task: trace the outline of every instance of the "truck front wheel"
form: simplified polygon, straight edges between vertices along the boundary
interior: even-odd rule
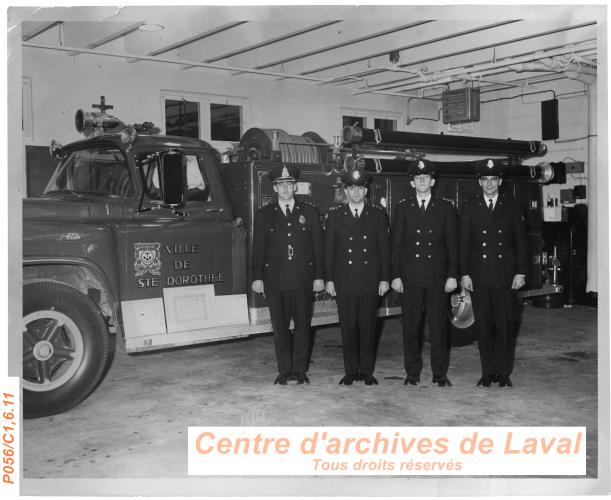
[[[110,337],[105,320],[96,305],[85,295],[72,287],[56,282],[35,282],[24,285],[23,306],[23,355],[22,378],[24,418],[35,418],[61,413],[81,403],[99,384],[105,372],[106,365],[111,359]]]

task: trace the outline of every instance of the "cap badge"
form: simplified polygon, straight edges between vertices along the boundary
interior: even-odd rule
[[[425,166],[423,162],[423,161],[420,160],[418,164],[418,168],[421,170],[425,168]]]
[[[353,179],[357,180],[360,179],[360,174],[358,170],[355,170],[353,173]]]
[[[282,171],[282,175],[280,175],[284,178],[285,177],[290,177],[290,175],[286,167],[287,166],[285,166]]]
[[[494,163],[491,159],[489,160],[488,160],[487,164],[487,168],[492,168],[494,167]]]

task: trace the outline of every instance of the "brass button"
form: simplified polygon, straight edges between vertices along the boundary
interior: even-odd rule
[[[499,259],[503,257],[502,254],[499,254],[498,257]]]
[[[482,246],[486,246],[486,242],[484,242],[483,241]]]
[[[353,240],[353,237],[351,236],[350,235],[349,240]]]
[[[500,229],[499,228],[498,233],[502,233],[502,230]]]
[[[349,259],[348,264],[352,264],[352,261],[350,260]]]
[[[416,258],[419,258],[420,255],[418,254],[416,254]]]
[[[288,225],[286,226],[289,226],[290,228],[291,224],[290,222],[286,224]]]
[[[485,230],[482,231],[483,234],[487,234],[487,231]]]
[[[363,239],[367,239],[367,236],[365,235],[363,235]]]
[[[352,251],[352,249],[348,249],[348,252],[351,253]]]
[[[431,258],[431,255],[430,254],[426,257]]]
[[[421,232],[420,229],[417,229],[416,232],[419,233]]]
[[[366,260],[363,262],[366,264],[368,264],[368,261]]]
[[[486,254],[483,254],[483,257],[484,259],[488,257],[487,256]]]
[[[363,252],[367,252],[367,249],[365,248],[363,248]]]
[[[288,233],[287,236],[290,237],[292,236],[291,233]]]
[[[417,240],[416,245],[420,245],[420,242],[418,241]]]

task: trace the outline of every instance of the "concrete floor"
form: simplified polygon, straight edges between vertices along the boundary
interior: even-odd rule
[[[268,335],[236,341],[130,356],[118,352],[106,378],[98,389],[81,405],[65,414],[23,422],[23,478],[187,478],[187,426],[319,426],[587,426],[587,477],[597,476],[597,366],[596,309],[585,307],[545,310],[527,306],[524,310],[516,357],[512,389],[479,388],[474,385],[481,374],[476,344],[454,348],[449,373],[453,388],[440,388],[432,385],[426,344],[422,385],[416,388],[403,385],[401,326],[398,318],[385,320],[378,353],[376,372],[380,385],[367,387],[361,383],[348,387],[337,385],[342,373],[342,355],[337,325],[317,330],[310,372],[311,385],[273,386],[276,370],[272,336]]]

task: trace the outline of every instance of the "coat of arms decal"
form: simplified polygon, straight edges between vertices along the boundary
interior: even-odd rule
[[[134,243],[135,257],[134,266],[135,272],[135,276],[141,276],[148,272],[148,273],[159,276],[161,267],[160,253],[160,243]]]

